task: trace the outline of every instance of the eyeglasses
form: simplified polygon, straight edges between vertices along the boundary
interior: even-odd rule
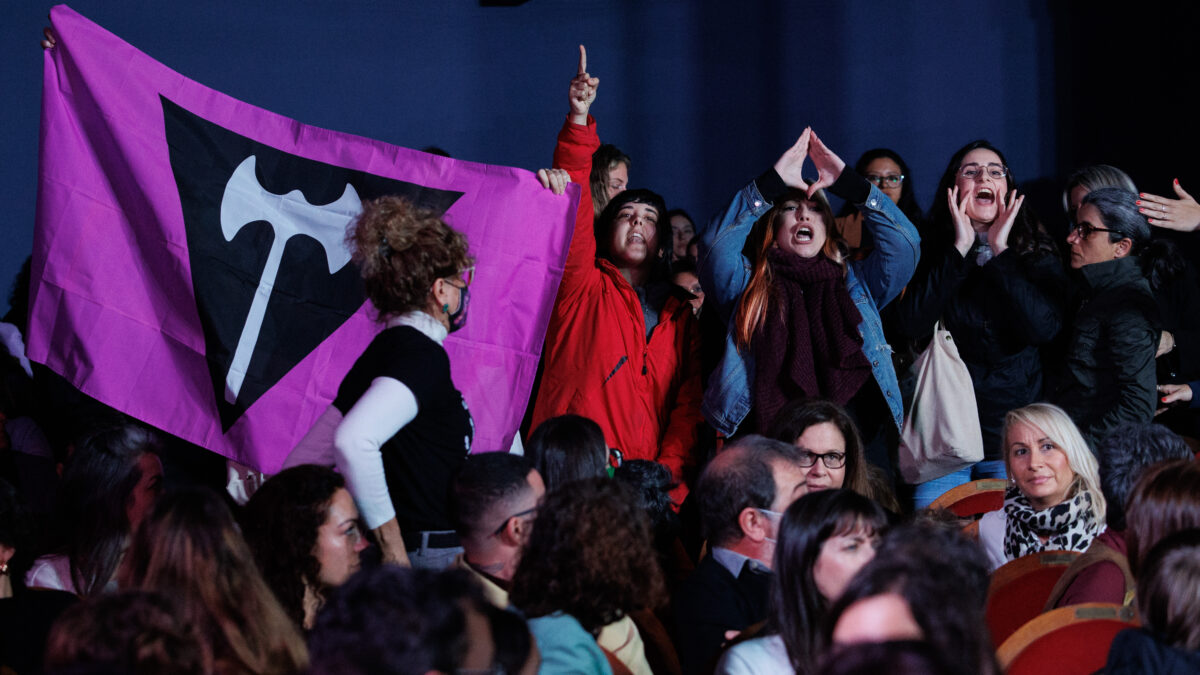
[[[540,508],[536,505],[533,507],[523,510],[504,519],[504,520],[500,525],[492,534],[492,536],[499,536],[506,528],[511,520],[535,513]]]
[[[907,176],[900,174],[890,174],[886,175],[874,174],[869,174],[865,177],[872,183],[881,188],[887,187],[892,188],[900,186]]]
[[[827,469],[836,469],[844,466],[846,457],[845,453],[837,452],[832,452],[822,454],[801,450],[797,462],[799,466],[806,468],[814,466],[819,457]]]
[[[1000,164],[992,163],[982,166],[976,163],[970,163],[961,166],[957,173],[958,176],[972,181],[986,172],[986,176],[997,180],[1005,178],[1008,174],[1008,168]]]
[[[1093,232],[1105,232],[1118,234],[1123,238],[1128,238],[1128,235],[1119,230],[1104,228],[1094,226],[1085,221],[1080,223],[1071,223],[1069,232],[1078,232],[1078,236],[1082,240],[1088,239]]]

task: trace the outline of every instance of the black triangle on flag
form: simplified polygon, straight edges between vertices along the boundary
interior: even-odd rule
[[[302,158],[237,134],[186,110],[161,96],[172,170],[182,206],[194,294],[205,341],[206,357],[223,431],[227,431],[251,405],[358,310],[365,301],[358,269],[350,261],[345,246],[345,228],[361,207],[361,201],[395,194],[443,215],[464,193],[419,185]]]

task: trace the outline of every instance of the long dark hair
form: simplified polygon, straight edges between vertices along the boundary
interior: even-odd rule
[[[139,461],[144,454],[161,451],[161,441],[152,431],[130,424],[123,424],[96,431],[78,443],[64,470],[56,513],[57,531],[62,540],[60,551],[68,556],[75,591],[84,598],[99,593],[114,576],[131,532],[127,508],[130,497],[142,477]]]
[[[325,522],[334,494],[345,486],[344,478],[330,468],[314,465],[301,465],[284,470],[266,481],[247,503],[241,517],[243,533],[266,582],[275,593],[284,609],[298,626],[303,626],[305,621],[304,598],[306,588],[311,588],[320,601],[326,592],[320,581],[320,564],[315,555],[319,528]]]
[[[947,200],[947,193],[955,184],[958,171],[964,157],[973,150],[982,149],[993,151],[1008,170],[1005,178],[1008,192],[1017,189],[1017,184],[1013,172],[1002,152],[988,141],[980,139],[967,144],[958,150],[951,158],[938,184],[929,213],[929,238],[933,239],[928,250],[936,251],[938,260],[954,245],[955,229]],[[1009,247],[1021,255],[1036,253],[1057,254],[1057,248],[1054,241],[1040,226],[1034,217],[1030,206],[1022,205],[1009,236]],[[930,264],[936,263],[931,259]],[[922,262],[926,260],[923,255]]]
[[[855,171],[862,176],[866,176],[868,165],[877,159],[886,158],[896,163],[904,177],[901,187],[901,195],[896,205],[915,227],[923,221],[924,214],[916,200],[914,183],[912,174],[908,165],[899,154],[889,148],[875,148],[865,152],[860,156],[855,165]],[[839,217],[853,215],[857,210],[853,204],[847,202],[838,214]]]
[[[264,581],[228,507],[214,492],[204,489],[183,489],[162,498],[133,538],[120,577],[122,587],[161,592],[179,598],[183,614],[210,642],[218,672],[277,673],[297,672],[308,666],[307,650],[297,626],[293,625]]]
[[[812,572],[825,541],[832,537],[863,530],[873,533],[880,533],[887,525],[887,516],[883,508],[873,501],[853,491],[844,489],[831,489],[809,494],[794,502],[786,511],[781,521],[775,555],[769,620],[773,630],[780,635],[786,647],[790,661],[796,672],[802,675],[815,672],[818,661],[822,623],[830,603],[819,592]]]
[[[549,492],[565,482],[607,475],[608,451],[603,432],[597,423],[590,419],[579,415],[567,414],[545,420],[531,434],[526,445],[526,455],[541,475]]]

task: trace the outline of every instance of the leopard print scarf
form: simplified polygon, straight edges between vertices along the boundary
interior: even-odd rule
[[[1076,489],[1074,496],[1053,507],[1036,512],[1026,497],[1015,487],[1008,488],[1005,497],[1004,509],[1007,517],[1004,551],[1007,558],[1011,560],[1033,553],[1053,550],[1084,551],[1089,547],[1093,539],[1103,531],[1105,525],[1096,519],[1090,495],[1084,490]],[[1046,541],[1042,541],[1041,537],[1049,537]]]

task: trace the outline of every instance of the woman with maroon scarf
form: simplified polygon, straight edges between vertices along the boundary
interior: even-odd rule
[[[898,432],[904,412],[889,348],[882,331],[878,310],[897,296],[913,274],[919,254],[919,233],[890,199],[847,166],[808,128],[797,142],[769,169],[739,192],[702,236],[700,260],[702,286],[712,291],[723,319],[729,326],[724,358],[705,394],[703,410],[708,421],[727,436],[733,434],[752,411],[755,429],[767,430],[777,412],[791,399],[821,397],[851,408],[861,425],[866,415],[885,425],[889,412]],[[821,190],[827,188],[861,210],[875,247],[864,260],[850,261],[846,245],[835,229],[833,214]],[[810,158],[819,175],[811,185],[801,178],[801,166]]]

